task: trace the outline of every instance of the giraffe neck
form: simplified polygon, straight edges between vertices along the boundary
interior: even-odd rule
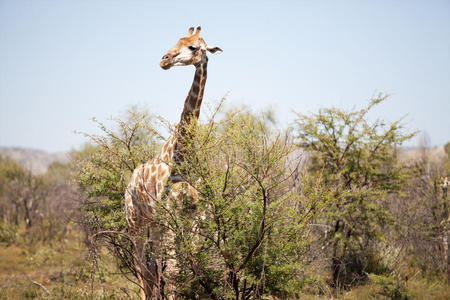
[[[207,65],[208,59],[204,53],[203,58],[199,64],[195,65],[196,69],[192,85],[185,101],[179,124],[177,142],[174,151],[174,161],[176,165],[181,165],[185,159],[185,149],[184,145],[192,136],[188,129],[192,122],[196,122],[199,116],[207,75]],[[171,178],[172,182],[182,181],[182,175],[175,171]]]
[[[180,129],[186,126],[193,120],[198,119],[200,113],[200,109],[203,97],[204,90],[207,76],[207,65],[208,59],[205,54],[204,57],[200,63],[195,65],[196,69],[193,82],[190,89],[185,101],[183,110],[181,115],[180,124]]]

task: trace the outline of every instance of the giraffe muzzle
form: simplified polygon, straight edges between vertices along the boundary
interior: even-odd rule
[[[165,70],[169,69],[173,64],[173,60],[171,56],[167,55],[165,55],[162,59],[160,63],[160,67],[164,69]]]

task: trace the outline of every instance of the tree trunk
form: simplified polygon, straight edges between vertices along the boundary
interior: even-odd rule
[[[31,228],[32,224],[30,213],[30,209],[28,201],[29,200],[25,197],[23,200],[23,203],[25,214],[26,229],[27,229]]]
[[[332,265],[333,282],[336,296],[338,296],[339,290],[339,277],[341,269],[341,262],[339,258],[338,259],[339,251],[339,245],[340,241],[336,239],[333,243]],[[341,230],[340,225],[340,220],[337,220],[335,224],[334,231],[332,237],[334,238],[337,233]]]

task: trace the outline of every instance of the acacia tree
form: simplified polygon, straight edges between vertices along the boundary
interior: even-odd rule
[[[332,201],[320,220],[328,227],[328,231],[325,250],[331,262],[332,284],[338,290],[359,282],[365,278],[367,272],[380,272],[377,260],[377,246],[384,238],[383,229],[393,221],[386,207],[385,199],[387,195],[398,191],[405,176],[404,170],[397,162],[397,148],[413,134],[403,134],[401,125],[398,121],[389,124],[381,120],[370,122],[367,115],[372,108],[385,100],[386,96],[381,95],[373,100],[363,109],[354,111],[346,111],[336,108],[322,109],[317,113],[310,116],[298,114],[296,129],[299,146],[311,153],[309,171],[312,175],[319,174],[328,187],[335,187]]]
[[[175,167],[198,192],[198,201],[190,214],[185,202],[176,205],[173,213],[164,221],[175,234],[176,238],[175,248],[180,271],[178,282],[183,284],[180,294],[189,299],[199,293],[198,287],[202,287],[204,295],[216,299],[231,298],[238,299],[259,298],[263,295],[275,295],[285,297],[292,297],[299,294],[301,289],[301,274],[307,242],[305,233],[308,222],[326,202],[328,196],[321,190],[305,185],[304,194],[299,194],[295,188],[296,168],[302,158],[293,154],[295,147],[289,134],[273,131],[265,119],[243,111],[229,111],[221,121],[210,120],[205,124],[190,128],[192,140],[188,141],[185,162]],[[163,211],[170,211],[171,207],[164,207]]]

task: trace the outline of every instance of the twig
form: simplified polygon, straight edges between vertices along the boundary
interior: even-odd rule
[[[35,281],[30,279],[30,280],[33,284],[37,285],[43,289],[48,295],[50,294],[49,290],[44,286],[38,282]]]

